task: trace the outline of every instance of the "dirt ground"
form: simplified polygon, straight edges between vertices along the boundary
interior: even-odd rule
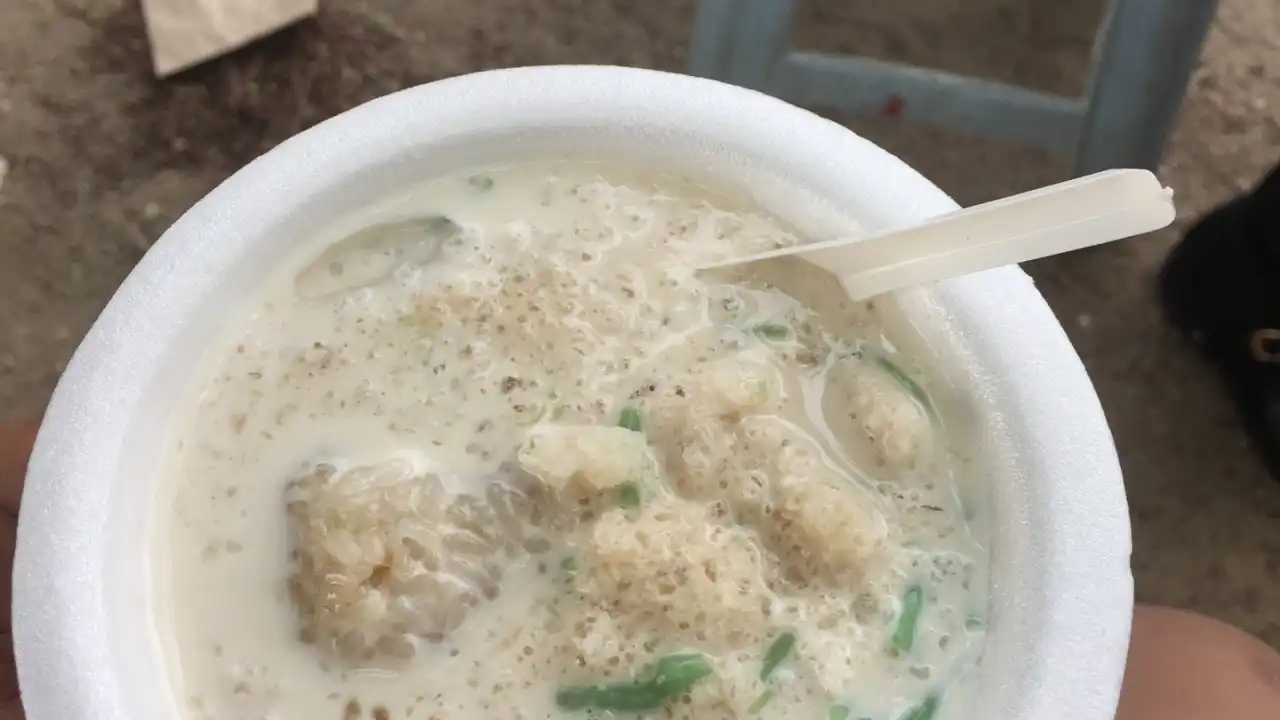
[[[0,152],[8,166],[0,199],[0,415],[34,412],[44,404],[78,339],[149,244],[191,203],[248,160],[319,120],[390,90],[469,71],[522,64],[597,62],[681,70],[690,31],[693,0],[346,0],[326,3],[321,16],[221,60],[161,83],[150,78],[144,32],[136,3],[128,0],[4,0],[0,23]],[[1151,291],[1152,274],[1178,228],[1158,235],[1035,263],[1029,269],[1070,334],[1090,371],[1112,424],[1130,493],[1135,533],[1134,567],[1139,599],[1194,608],[1236,623],[1280,647],[1280,483],[1270,481],[1245,446],[1239,425],[1212,375],[1160,322]],[[895,3],[809,0],[800,18],[796,44],[918,62],[1071,94],[1080,91],[1103,0],[917,0]],[[1162,176],[1177,192],[1181,224],[1255,180],[1280,154],[1280,5],[1273,0],[1225,0],[1171,142]],[[965,205],[1065,177],[1066,163],[1044,153],[877,120],[856,120],[851,126],[911,162]]]

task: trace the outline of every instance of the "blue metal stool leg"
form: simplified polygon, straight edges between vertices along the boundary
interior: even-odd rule
[[[794,13],[794,0],[739,0],[740,11],[736,17],[733,46],[726,80],[739,86],[762,90],[767,87],[769,75],[778,62],[789,50],[791,29]]]
[[[890,96],[915,120],[1075,153],[1076,175],[1117,167],[1156,168],[1217,7],[1217,0],[1114,0],[1094,51],[1094,64],[1090,88],[1083,99],[1053,97],[1001,84],[872,60],[794,51],[789,47],[795,0],[699,0],[688,66],[690,73],[772,93],[798,103],[841,107],[859,112],[876,112]]]
[[[1081,175],[1117,167],[1157,168],[1192,72],[1196,67],[1203,41],[1216,12],[1217,0],[1114,0],[1109,18],[1095,52],[1095,61],[1090,89],[1086,96],[1088,105],[1076,148],[1075,173]]]
[[[695,76],[723,80],[727,78],[732,54],[735,46],[734,39],[738,20],[743,15],[741,0],[698,0],[686,71]]]

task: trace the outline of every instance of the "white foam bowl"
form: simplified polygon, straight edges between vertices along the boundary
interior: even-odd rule
[[[23,696],[29,720],[172,720],[178,716],[177,684],[160,649],[151,609],[151,542],[168,497],[155,491],[169,420],[185,400],[201,359],[238,303],[280,259],[331,222],[407,184],[465,167],[552,156],[630,157],[696,172],[752,193],[766,209],[814,236],[838,231],[837,209],[870,228],[904,224],[955,209],[955,203],[903,162],[835,123],[758,93],[680,75],[610,67],[543,67],[479,73],[406,90],[356,108],[287,141],[230,178],[178,220],[134,270],[83,341],[58,385],[35,447],[21,512],[14,596],[14,635]],[[902,307],[950,363],[955,381],[979,411],[976,432],[991,464],[985,482],[993,526],[990,630],[971,717],[983,720],[1111,720],[1123,671],[1132,606],[1127,509],[1113,443],[1089,378],[1056,320],[1026,274],[1011,266],[900,294]]]

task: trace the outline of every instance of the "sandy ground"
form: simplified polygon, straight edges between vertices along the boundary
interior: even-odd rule
[[[222,60],[162,83],[152,80],[137,4],[123,0],[5,0],[0,23],[0,153],[9,165],[0,196],[0,414],[36,412],[46,400],[78,339],[145,249],[185,208],[242,164],[299,130],[376,95],[433,79],[485,68],[556,62],[598,62],[681,69],[692,15],[692,0],[350,0],[329,3],[320,17]],[[1036,263],[1029,268],[1085,359],[1112,424],[1129,488],[1135,531],[1134,567],[1139,599],[1190,607],[1233,621],[1280,647],[1280,484],[1268,479],[1244,443],[1238,424],[1211,373],[1160,322],[1151,292],[1152,273],[1176,231]],[[1083,87],[1089,47],[1103,0],[915,0],[905,3],[810,0],[799,22],[796,44],[918,62],[1072,94]],[[1183,222],[1247,185],[1280,157],[1280,5],[1273,0],[1225,0],[1169,149],[1163,179],[1176,189]],[[855,129],[899,154],[966,204],[1064,178],[1066,163],[1043,153],[875,120],[850,122]]]

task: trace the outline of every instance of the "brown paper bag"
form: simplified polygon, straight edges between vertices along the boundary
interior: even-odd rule
[[[318,0],[141,0],[152,51],[153,66],[156,75],[162,77],[223,54],[317,12]]]

